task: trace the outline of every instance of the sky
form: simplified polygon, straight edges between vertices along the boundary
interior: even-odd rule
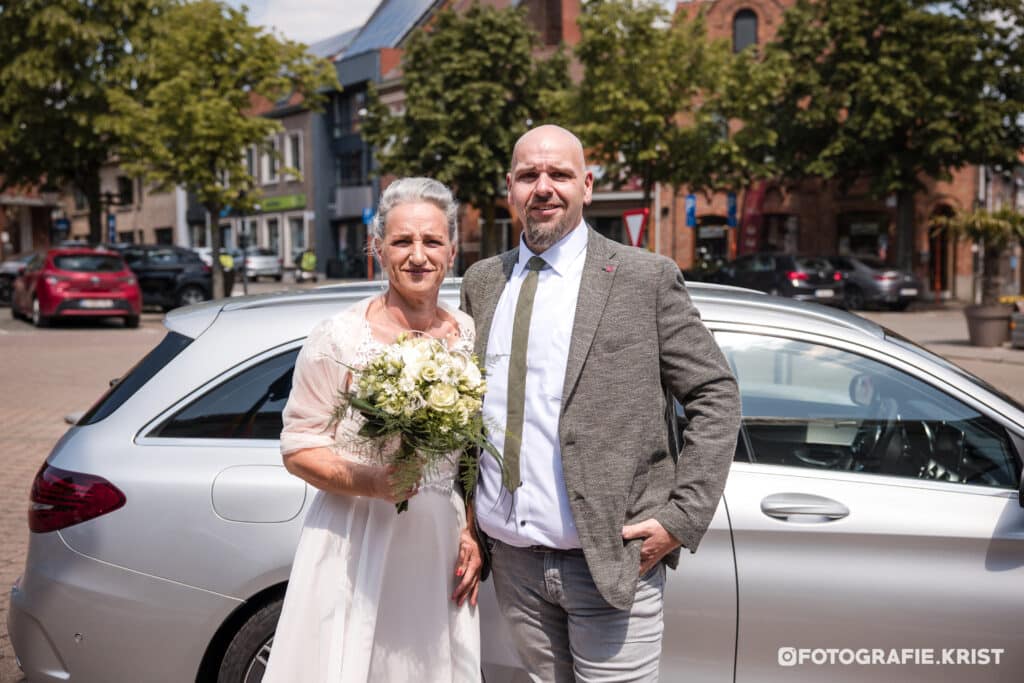
[[[287,38],[308,44],[349,29],[361,26],[370,16],[381,0],[227,0],[228,4],[237,8],[244,4],[250,9],[248,14],[250,23],[262,26],[275,28]]]

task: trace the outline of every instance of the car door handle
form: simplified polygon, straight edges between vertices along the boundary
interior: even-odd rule
[[[761,502],[761,511],[766,515],[780,520],[804,523],[814,523],[832,521],[843,518],[849,515],[849,509],[844,505],[834,500],[816,495],[800,493],[779,493],[767,496]]]

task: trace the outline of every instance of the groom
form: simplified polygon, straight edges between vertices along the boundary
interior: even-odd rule
[[[675,262],[607,239],[590,229],[582,218],[583,206],[590,203],[593,181],[578,138],[558,126],[542,126],[525,133],[515,145],[507,181],[509,203],[525,226],[519,248],[473,265],[463,277],[463,309],[476,319],[478,353],[485,361],[489,385],[483,409],[496,447],[503,455],[504,475],[493,458],[483,458],[475,508],[478,524],[490,549],[497,600],[513,631],[517,648],[533,681],[656,680],[661,649],[664,566],[676,567],[681,546],[694,553],[717,507],[733,455],[739,424],[740,404],[736,383],[724,358],[690,300]],[[677,460],[673,460],[666,424],[666,388],[683,404],[688,421]]]

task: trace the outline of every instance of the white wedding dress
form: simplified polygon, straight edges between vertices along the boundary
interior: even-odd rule
[[[460,532],[466,523],[464,503],[453,487],[456,467],[446,465],[425,477],[406,511],[398,515],[393,504],[380,499],[317,493],[308,509],[263,683],[326,683],[480,681],[479,626],[476,608],[466,602],[459,608],[452,600]],[[283,454],[307,447],[330,446],[342,457],[379,464],[380,452],[355,435],[362,418],[348,415],[333,429],[329,417],[352,368],[357,368],[378,353],[383,345],[373,336],[365,316],[368,299],[320,324],[309,336],[297,362],[281,440]],[[459,346],[473,351],[473,324],[462,312],[445,309],[460,322]]]

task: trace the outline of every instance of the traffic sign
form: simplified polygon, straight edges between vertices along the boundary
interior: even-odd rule
[[[112,213],[108,213],[107,218],[108,242],[112,244],[116,243],[117,239],[116,226],[117,228],[116,214]]]
[[[370,225],[373,221],[375,214],[374,208],[370,207],[364,207],[362,211],[362,220],[365,225]]]
[[[623,214],[623,219],[626,226],[627,235],[632,246],[640,246],[648,219],[649,213],[648,208],[626,210]]]
[[[697,223],[696,214],[697,198],[695,194],[688,194],[685,198],[685,223],[687,227],[696,227]]]
[[[734,192],[727,193],[727,225],[734,228],[738,226],[737,203],[737,196]]]

